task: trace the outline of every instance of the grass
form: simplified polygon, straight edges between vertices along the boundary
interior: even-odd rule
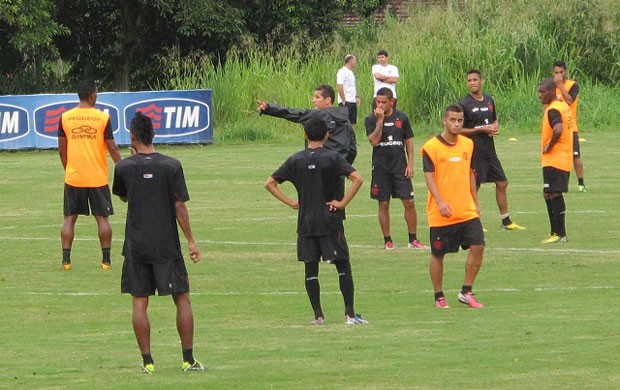
[[[261,144],[158,147],[183,162],[192,200],[188,203],[193,229],[203,251],[204,262],[189,265],[196,322],[195,355],[210,367],[204,373],[183,373],[171,298],[151,299],[152,350],[158,372],[153,377],[139,374],[140,357],[131,326],[131,298],[119,293],[125,206],[115,198],[113,270],[107,273],[97,268],[100,257],[94,220],[82,216],[78,221],[73,254],[74,270],[60,272],[59,228],[62,221],[62,170],[55,151],[1,153],[0,184],[3,189],[0,232],[0,300],[2,307],[0,326],[0,389],[142,388],[295,389],[337,389],[349,386],[368,389],[517,389],[615,388],[620,385],[616,356],[619,345],[616,325],[620,310],[616,300],[620,262],[617,238],[620,229],[612,160],[617,137],[614,131],[584,132],[583,154],[589,193],[576,193],[574,176],[567,199],[569,243],[543,247],[537,242],[547,234],[548,223],[541,193],[541,173],[538,164],[538,135],[510,130],[519,141],[510,142],[504,134],[497,141],[498,152],[510,179],[509,198],[513,220],[529,228],[522,232],[501,232],[491,184],[480,189],[483,220],[488,230],[484,265],[474,286],[484,310],[472,310],[457,304],[455,296],[461,284],[465,252],[447,256],[445,282],[450,310],[434,310],[427,268],[428,252],[404,249],[406,234],[400,202],[393,202],[392,228],[397,250],[384,252],[374,202],[369,199],[370,146],[362,142],[356,165],[367,181],[348,210],[347,231],[356,286],[356,307],[370,322],[367,326],[345,327],[342,318],[343,305],[333,267],[324,265],[320,274],[327,325],[318,328],[309,325],[312,315],[303,286],[303,267],[295,261],[295,213],[270,196],[262,187],[265,179],[292,153],[301,147],[301,139],[278,144]],[[428,239],[424,208],[426,196],[418,157],[415,179],[420,235],[425,243]],[[416,148],[421,146],[424,136],[416,138]]]

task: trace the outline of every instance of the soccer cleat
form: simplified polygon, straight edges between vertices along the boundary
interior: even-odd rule
[[[324,325],[325,321],[323,317],[319,317],[312,321],[311,322],[312,325]]]
[[[102,262],[101,264],[101,268],[104,270],[111,270],[112,268],[110,263],[108,262]]]
[[[205,370],[205,366],[202,365],[199,361],[195,360],[194,363],[190,364],[189,362],[183,362],[182,369],[184,372],[191,371],[200,371]]]
[[[558,235],[554,233],[546,239],[542,240],[541,242],[542,244],[555,243],[564,243],[568,242],[568,240],[567,236],[558,236]]]
[[[428,249],[428,247],[423,244],[416,239],[408,243],[408,248],[411,249]]]
[[[154,374],[155,372],[155,370],[154,365],[149,363],[149,364],[144,365],[142,368],[142,373],[147,374]]]
[[[445,297],[440,297],[435,300],[435,307],[438,308],[443,308],[441,309],[449,308],[449,306],[446,301]]]
[[[540,241],[541,245],[542,244],[554,243],[559,242],[560,238],[557,234],[553,233],[547,238]]]
[[[526,230],[526,227],[521,226],[516,224],[516,223],[513,222],[507,225],[502,225],[501,228],[502,230],[511,231],[522,230]]]
[[[362,318],[360,314],[355,314],[355,316],[354,317],[350,317],[347,315],[345,315],[345,324],[347,325],[366,324],[368,323],[368,321]]]
[[[389,242],[386,242],[384,247],[385,249],[385,250],[389,251],[394,249],[395,248],[393,242],[391,241],[387,241]]]
[[[469,306],[472,308],[483,308],[484,306],[478,302],[475,298],[473,292],[469,292],[464,294],[460,293],[459,292],[458,298],[459,302],[460,302]]]
[[[586,187],[584,186],[586,185],[578,185],[578,192],[581,192],[586,193],[587,191]]]
[[[68,271],[71,270],[72,266],[73,265],[69,262],[62,262],[62,268],[64,271]]]

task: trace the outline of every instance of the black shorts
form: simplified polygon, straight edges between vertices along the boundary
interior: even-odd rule
[[[298,236],[297,250],[298,254],[298,260],[306,262],[319,262],[321,258],[325,261],[334,262],[345,260],[349,260],[349,252],[348,245],[343,231],[331,235],[325,236]]]
[[[436,256],[442,256],[447,253],[456,253],[459,249],[459,245],[463,250],[468,249],[473,245],[485,245],[484,235],[482,225],[479,217],[471,220],[451,225],[438,227],[430,227],[430,233],[431,253]]]
[[[484,183],[492,183],[508,181],[500,161],[496,156],[489,158],[480,158],[472,159],[472,167],[476,180],[477,185]]]
[[[128,293],[136,297],[143,297],[155,295],[156,290],[159,296],[189,292],[189,276],[184,262],[182,258],[175,260],[162,263],[143,263],[132,261],[125,257],[122,271],[121,282],[121,293]]]
[[[414,192],[411,180],[406,177],[403,169],[403,173],[398,174],[394,174],[378,172],[373,172],[371,181],[370,194],[371,199],[382,201],[389,201],[391,197],[403,199],[414,199]]]
[[[577,132],[573,132],[573,159],[580,158],[581,155],[580,152],[579,133]]]
[[[355,103],[350,102],[346,102],[345,105],[348,109],[349,115],[349,120],[352,125],[356,124],[357,120],[357,104]]]
[[[65,183],[64,190],[64,206],[63,208],[64,216],[77,215],[90,215],[91,210],[94,216],[102,216],[106,217],[114,214],[109,187],[108,185],[100,187],[89,188],[85,187],[74,187]]]
[[[548,166],[543,168],[543,182],[544,180],[543,191],[545,193],[564,193],[568,192],[568,185],[570,174],[570,172],[564,171],[553,167]]]

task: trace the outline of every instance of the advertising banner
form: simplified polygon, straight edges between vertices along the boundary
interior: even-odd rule
[[[122,145],[130,145],[129,126],[136,111],[140,111],[152,119],[156,135],[153,143],[213,143],[212,100],[212,90],[188,90],[183,91],[132,92],[114,93],[98,93],[96,107],[110,115],[110,121],[116,143]],[[11,96],[0,96],[0,149],[6,150],[32,148],[56,148],[58,124],[62,113],[78,105],[79,101],[76,93],[72,94],[58,94]]]

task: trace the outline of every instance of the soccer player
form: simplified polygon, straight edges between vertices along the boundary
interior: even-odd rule
[[[483,229],[480,220],[476,183],[471,163],[474,148],[473,141],[467,137],[460,135],[464,121],[463,108],[458,103],[447,107],[444,112],[443,121],[444,128],[442,133],[426,142],[421,150],[426,184],[428,188],[427,213],[430,230],[431,252],[429,271],[435,294],[435,307],[440,308],[448,308],[443,289],[444,254],[458,252],[459,246],[469,250],[465,266],[465,276],[458,300],[472,308],[484,308],[474,297],[472,289],[475,279],[481,267],[485,245]]]
[[[378,64],[373,65],[371,71],[373,76],[374,90],[373,98],[376,98],[378,91],[382,88],[389,88],[393,94],[393,108],[396,109],[397,98],[396,85],[399,80],[399,69],[394,65],[388,64],[388,52],[385,50],[381,50],[377,53]],[[372,108],[376,108],[376,101],[373,100]]]
[[[551,228],[549,237],[541,241],[541,243],[564,243],[568,241],[566,233],[565,220],[566,205],[562,193],[568,192],[568,185],[573,156],[573,133],[574,119],[572,115],[572,111],[566,102],[557,100],[555,79],[548,78],[541,81],[538,88],[538,98],[545,107],[542,123],[541,144],[541,162],[544,182],[543,193],[547,208]]]
[[[353,72],[356,66],[356,57],[351,54],[347,54],[344,59],[344,66],[339,70],[338,70],[336,78],[338,95],[338,104],[341,106],[347,106],[349,113],[349,120],[352,126],[357,123],[357,108],[360,103],[359,97],[357,93],[355,74]]]
[[[338,152],[352,165],[357,154],[357,147],[355,133],[349,120],[349,113],[347,107],[334,107],[334,102],[336,97],[334,89],[328,85],[320,85],[315,88],[312,100],[315,110],[310,110],[282,107],[277,105],[259,100],[258,110],[263,114],[281,118],[297,123],[304,124],[317,113],[326,122],[328,129],[329,137],[325,143],[325,148]]]
[[[107,151],[115,163],[122,158],[113,136],[109,115],[95,108],[97,97],[97,87],[94,81],[86,80],[78,83],[77,90],[79,101],[78,106],[63,113],[58,126],[58,148],[61,162],[65,171],[64,188],[64,221],[61,229],[62,269],[66,271],[72,269],[71,252],[78,215],[88,215],[92,212],[98,225],[98,232],[102,253],[101,267],[105,270],[111,270],[110,252],[112,237],[112,230],[108,217],[114,213],[110,195],[108,165],[106,153]]]
[[[190,300],[188,274],[182,255],[177,226],[177,222],[188,242],[190,259],[195,263],[201,261],[201,254],[192,234],[186,202],[189,198],[182,167],[178,160],[156,152],[152,143],[154,132],[150,118],[137,112],[130,125],[131,143],[137,154],[121,161],[115,167],[113,187],[113,193],[128,204],[123,252],[124,260],[121,281],[121,292],[131,294],[133,305],[133,328],[143,360],[143,373],[152,374],[155,370],[150,345],[151,330],[147,309],[150,297],[157,291],[158,295],[171,295],[176,307],[176,324],[181,343],[183,359],[182,371],[204,370],[204,366],[193,357],[194,318]]]
[[[554,80],[556,84],[556,92],[558,100],[566,102],[572,110],[574,124],[573,133],[573,162],[574,168],[578,181],[578,192],[587,192],[584,182],[584,170],[580,152],[580,148],[578,128],[578,117],[577,112],[579,100],[579,84],[575,81],[566,78],[566,63],[563,61],[556,61],[553,66]]]
[[[480,70],[472,69],[467,74],[467,86],[469,90],[469,94],[461,100],[460,104],[464,109],[464,123],[460,133],[471,138],[474,143],[474,154],[472,160],[472,166],[476,179],[477,190],[482,183],[495,183],[496,199],[501,219],[501,229],[506,230],[524,230],[525,228],[512,222],[508,210],[507,190],[508,180],[495,150],[494,139],[499,133],[499,127],[495,103],[492,97],[483,93],[482,88],[484,82]]]
[[[325,121],[316,115],[305,122],[304,129],[308,147],[288,158],[285,163],[268,178],[264,187],[276,198],[293,209],[298,210],[297,237],[297,259],[305,263],[305,286],[314,314],[313,324],[322,325],[325,321],[320,299],[320,287],[318,277],[320,260],[335,264],[339,277],[339,282],[345,305],[345,324],[350,325],[368,323],[354,311],[354,286],[348,248],[343,226],[344,209],[357,193],[363,182],[361,175],[339,154],[324,147],[329,135]],[[298,194],[298,200],[290,199],[278,186],[285,181],[290,181],[295,187]],[[344,197],[338,196],[339,183],[343,175],[348,177],[352,183]]]
[[[372,180],[370,192],[371,198],[378,201],[378,217],[384,240],[384,249],[389,250],[395,249],[390,230],[390,213],[389,209],[391,197],[400,198],[404,207],[404,216],[409,233],[408,247],[415,249],[428,249],[417,238],[417,215],[415,207],[413,186],[411,180],[414,174],[413,161],[413,133],[408,116],[404,113],[393,108],[393,93],[389,88],[380,88],[375,99],[377,107],[365,119],[366,132],[369,141],[373,147],[372,162]]]

